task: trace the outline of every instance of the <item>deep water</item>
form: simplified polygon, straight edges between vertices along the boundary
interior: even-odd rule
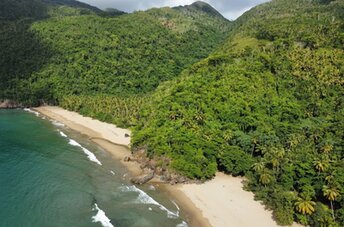
[[[155,189],[147,186],[139,188],[130,184],[126,178],[127,170],[118,162],[112,159],[111,155],[79,134],[70,130],[57,122],[53,122],[37,114],[18,110],[0,110],[0,226],[6,227],[29,226],[35,227],[62,226],[84,227],[91,226],[175,226],[187,226],[180,217],[179,209],[173,202],[162,193]]]

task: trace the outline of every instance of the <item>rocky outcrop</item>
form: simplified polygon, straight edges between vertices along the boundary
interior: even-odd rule
[[[0,100],[0,109],[9,109],[20,108],[23,106],[19,104],[18,103],[11,100],[5,99],[7,100]]]
[[[132,178],[131,177],[131,182],[135,184],[139,184],[139,185],[147,183],[149,181],[154,178],[154,172],[150,172],[150,173],[139,176]]]
[[[162,182],[171,184],[188,183],[197,183],[197,180],[191,180],[186,177],[179,175],[180,174],[170,172],[168,168],[170,161],[168,158],[164,157],[157,159],[151,159],[147,157],[144,150],[134,151],[131,156],[127,156],[122,160],[125,162],[135,162],[140,165],[141,170],[144,173],[136,177],[130,179],[132,183],[141,185],[148,182],[154,178],[154,182]]]

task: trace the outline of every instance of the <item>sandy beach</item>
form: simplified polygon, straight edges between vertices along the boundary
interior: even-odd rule
[[[191,226],[204,227],[212,226],[217,227],[273,227],[278,226],[272,217],[272,212],[265,209],[263,205],[259,202],[254,200],[254,193],[243,190],[242,178],[233,177],[219,172],[213,180],[200,184],[195,184],[175,185],[157,184],[157,187],[162,189],[178,203],[186,214],[186,216]],[[50,118],[58,121],[64,124],[70,128],[87,136],[94,142],[112,154],[114,158],[120,160],[134,176],[142,173],[137,163],[123,161],[124,157],[130,155],[129,149],[127,148],[130,144],[130,130],[119,128],[114,125],[102,122],[86,117],[84,117],[77,113],[68,111],[58,107],[41,107],[33,109]],[[294,224],[295,227],[300,225]]]
[[[177,189],[184,193],[192,202],[195,206],[201,210],[203,217],[207,218],[212,226],[221,227],[278,227],[277,223],[273,220],[271,211],[265,210],[264,206],[258,201],[254,201],[254,193],[243,190],[243,178],[229,176],[222,173],[218,173],[214,179],[203,184],[194,184],[180,185]],[[293,227],[301,226],[302,225],[294,224]]]
[[[87,117],[85,117],[77,113],[66,110],[59,107],[47,106],[43,106],[45,107],[34,108],[34,110],[52,119],[62,123],[68,127],[84,135],[88,136],[90,140],[97,144],[104,149],[112,154],[113,158],[119,160],[134,176],[139,175],[142,171],[136,163],[132,162],[125,162],[123,161],[126,156],[130,156],[130,150],[127,148],[130,144],[130,137],[126,136],[131,134],[130,130],[126,129],[119,128],[114,125],[106,123]]]

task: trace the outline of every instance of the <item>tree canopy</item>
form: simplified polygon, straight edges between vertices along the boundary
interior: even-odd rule
[[[0,6],[1,25],[0,50],[0,98],[9,98],[31,105],[50,103],[105,121],[133,129],[132,146],[133,152],[144,149],[149,158],[156,159],[169,170],[192,179],[204,180],[211,179],[217,171],[246,176],[248,180],[247,188],[255,193],[256,198],[264,201],[267,206],[273,209],[275,218],[279,224],[288,225],[295,221],[310,226],[340,226],[344,221],[344,8],[343,0],[322,1],[318,0],[273,0],[253,8],[233,22],[227,21],[210,6],[200,2],[184,7],[153,9],[130,14],[104,13],[92,8],[71,4],[49,4],[45,1],[27,1],[26,10],[17,11],[18,1],[2,1],[10,11],[3,11]]]

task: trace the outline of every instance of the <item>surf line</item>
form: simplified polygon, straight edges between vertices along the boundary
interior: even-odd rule
[[[102,164],[93,153],[84,147],[76,141],[70,138],[64,133],[62,131],[58,130],[59,134],[63,137],[68,139],[69,141],[68,143],[73,146],[75,146],[81,148],[83,151],[87,156],[89,160],[98,164],[98,165],[102,165]]]
[[[95,203],[94,205],[95,207],[91,210],[97,211],[97,214],[96,215],[92,217],[92,222],[99,222],[105,227],[114,227],[110,221],[112,221],[106,216],[105,212],[98,207],[97,203]]]

